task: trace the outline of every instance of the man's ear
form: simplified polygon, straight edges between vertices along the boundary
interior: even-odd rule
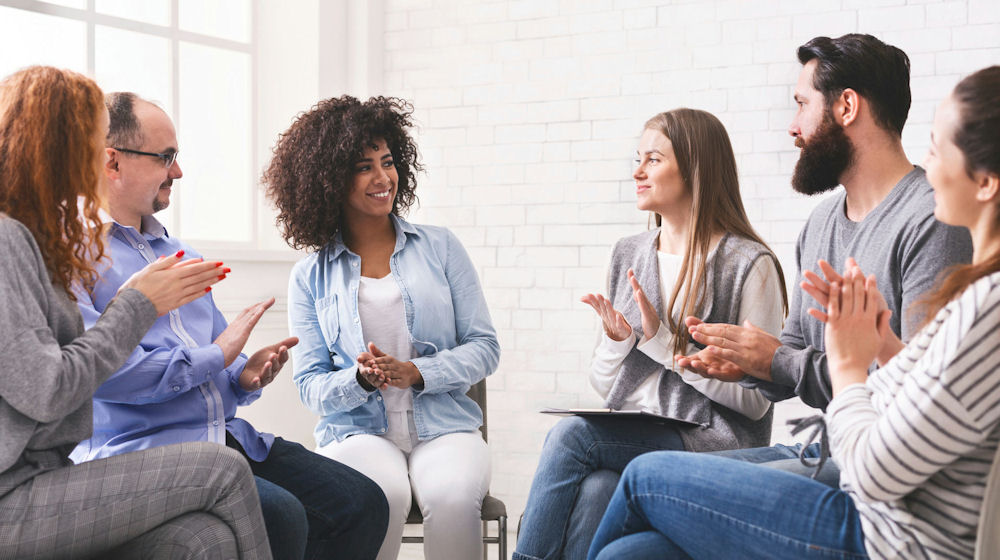
[[[833,110],[833,115],[834,121],[843,126],[846,127],[856,121],[860,114],[862,99],[860,95],[854,90],[850,88],[845,88],[839,97],[834,103]]]
[[[106,156],[106,160],[104,166],[105,173],[110,180],[114,180],[118,179],[120,172],[119,167],[118,152],[112,148],[105,148]]]

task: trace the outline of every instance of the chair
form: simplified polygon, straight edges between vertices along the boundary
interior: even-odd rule
[[[507,515],[505,503],[487,493],[483,501],[481,511],[481,518],[483,525],[483,559],[487,560],[488,544],[497,544],[499,548],[499,560],[507,560]],[[472,386],[467,393],[481,408],[483,416],[483,422],[480,430],[484,440],[488,442],[487,431],[487,416],[486,383],[485,379]],[[414,524],[422,524],[423,519],[418,505],[414,497],[406,522],[407,525]],[[402,536],[403,544],[418,543],[423,543],[423,536]],[[489,536],[487,524],[492,521],[498,522],[498,534],[494,537]]]
[[[1000,448],[998,448],[988,475],[986,488],[980,511],[974,560],[986,560],[1000,558],[1000,510]]]

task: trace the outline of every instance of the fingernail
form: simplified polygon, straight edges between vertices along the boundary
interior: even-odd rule
[[[228,268],[224,268],[223,271],[225,273],[230,273],[231,271],[231,269],[227,267]]]
[[[178,258],[184,257],[183,256],[185,252],[184,250],[180,250],[174,255]]]
[[[220,275],[218,277],[219,280],[222,280],[226,278],[226,275],[224,274]]]
[[[210,292],[212,288],[210,287],[206,287],[205,290],[205,292]]]
[[[216,262],[215,265],[215,267],[219,267],[223,265],[225,263],[221,262]]]

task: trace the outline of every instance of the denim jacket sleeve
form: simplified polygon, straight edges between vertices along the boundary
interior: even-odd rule
[[[356,381],[357,367],[353,357],[345,356],[329,351],[330,346],[334,341],[327,341],[319,322],[315,296],[306,281],[307,271],[303,268],[295,267],[289,280],[289,329],[291,334],[299,338],[299,343],[291,349],[294,365],[293,378],[298,389],[301,401],[313,412],[321,416],[352,410],[366,403],[370,394]],[[335,316],[330,320],[337,321]]]
[[[411,360],[420,371],[424,381],[424,388],[417,393],[443,393],[455,390],[465,390],[494,372],[498,364],[500,352],[499,344],[489,313],[485,298],[472,262],[463,246],[454,234],[447,231],[447,250],[445,271],[450,288],[455,315],[456,345],[449,349],[441,349],[436,353]]]

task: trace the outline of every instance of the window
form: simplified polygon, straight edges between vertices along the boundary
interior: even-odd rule
[[[177,128],[183,177],[175,184],[170,207],[156,215],[172,233],[187,239],[235,248],[252,248],[255,244],[258,213],[255,108],[256,43],[254,25],[255,0],[52,0],[48,1],[0,0],[0,77],[26,66],[40,64],[68,68],[94,77],[105,92],[127,90],[158,103],[172,117]]]

